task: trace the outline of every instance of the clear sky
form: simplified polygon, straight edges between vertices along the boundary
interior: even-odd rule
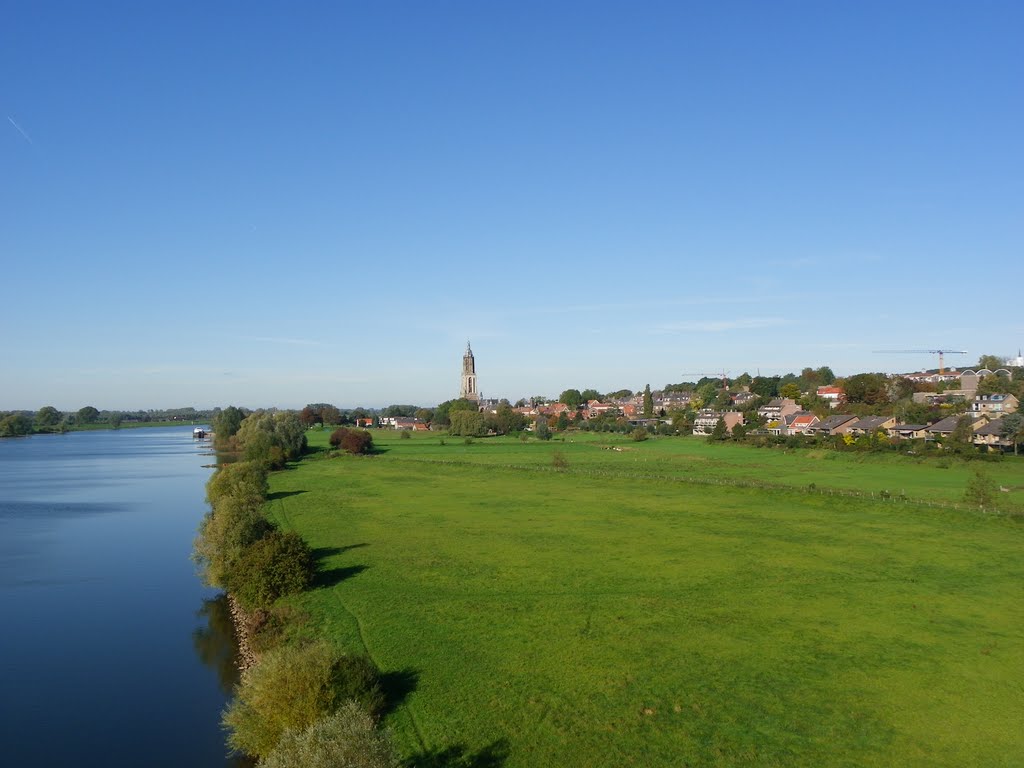
[[[93,3],[2,0],[0,4],[0,408],[160,408],[165,407],[431,404],[457,396],[463,349],[472,340],[483,395],[512,398],[591,387],[604,391],[662,385],[716,370],[770,374],[828,364],[839,374],[935,366],[934,355],[876,355],[873,350],[945,347],[970,351],[946,362],[975,363],[980,353],[1013,354],[1023,345],[1024,209],[1024,2],[671,2]]]

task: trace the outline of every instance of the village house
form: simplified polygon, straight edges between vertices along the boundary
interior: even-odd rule
[[[744,423],[743,414],[736,411],[713,411],[709,409],[705,409],[698,412],[694,421],[693,434],[698,436],[711,434],[720,420],[724,421],[726,430],[730,435],[734,427]]]
[[[780,434],[793,435],[807,434],[812,427],[820,421],[815,414],[808,412],[801,411],[785,416],[782,422],[785,426],[784,430],[780,430]]]
[[[831,386],[819,386],[816,392],[817,397],[828,402],[830,408],[835,409],[845,403],[846,399],[845,392],[841,387]]]
[[[833,415],[813,425],[807,430],[807,434],[823,436],[831,436],[845,433],[850,427],[854,423],[858,420],[858,417],[851,415]]]
[[[890,438],[903,439],[924,439],[928,437],[928,425],[901,424],[897,424],[885,429]]]
[[[940,440],[947,439],[957,427],[960,420],[965,414],[958,414],[949,416],[927,427],[926,432],[929,439],[936,440]],[[972,432],[984,424],[986,420],[977,416],[969,416]]]
[[[766,405],[759,408],[757,412],[759,417],[769,422],[776,422],[781,421],[784,417],[797,412],[801,410],[795,401],[789,398],[777,398],[772,400]]]
[[[1019,405],[1018,399],[1013,394],[979,394],[974,396],[974,400],[971,405],[971,412],[977,414],[990,414],[995,416],[1012,413],[1016,411]]]
[[[731,394],[731,400],[736,407],[741,407],[750,403],[758,397],[755,393],[748,391],[742,391]]]
[[[614,415],[618,414],[619,410],[615,404],[609,403],[603,403],[597,400],[589,400],[582,412],[584,419],[596,418],[605,415]]]
[[[996,449],[1013,448],[1013,443],[1009,438],[1003,437],[1002,432],[1003,425],[1000,419],[995,419],[983,425],[974,431],[972,441],[974,445],[983,446],[988,446],[990,450]]]
[[[885,431],[896,424],[896,418],[893,416],[867,416],[859,419],[848,427],[848,431],[851,435],[858,436],[868,434],[872,434],[879,431]]]

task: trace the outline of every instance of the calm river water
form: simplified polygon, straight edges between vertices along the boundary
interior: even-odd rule
[[[208,445],[193,441],[190,427],[84,432],[0,440],[0,753],[8,766],[226,766],[239,764],[228,758],[218,719],[233,681],[233,640],[224,602],[199,582],[189,557],[193,536],[205,510],[204,485],[211,471]]]

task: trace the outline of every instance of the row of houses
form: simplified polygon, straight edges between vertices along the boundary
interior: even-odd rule
[[[1012,442],[1002,436],[1000,418],[1017,410],[1019,406],[1018,398],[1010,394],[976,395],[970,413],[950,416],[930,424],[914,424],[900,423],[895,416],[873,416],[859,417],[847,414],[834,415],[821,419],[815,414],[800,410],[793,400],[781,398],[772,401],[757,412],[766,422],[764,432],[778,436],[831,436],[848,434],[854,437],[884,433],[888,438],[938,440],[947,439],[957,427],[964,414],[969,418],[973,444],[981,446],[1012,447]],[[718,412],[705,410],[698,413],[693,430],[693,435],[709,435],[719,422],[723,421],[730,434],[735,426],[744,423],[742,413],[735,411]]]

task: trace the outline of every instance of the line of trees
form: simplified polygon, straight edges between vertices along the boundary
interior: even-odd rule
[[[244,621],[261,656],[245,673],[223,717],[231,748],[259,758],[261,766],[276,768],[325,768],[342,764],[354,768],[398,768],[400,764],[387,734],[377,724],[385,703],[378,670],[368,656],[343,653],[325,641],[305,642],[285,640],[285,633],[269,629],[279,627],[287,613],[279,599],[311,588],[317,567],[311,548],[296,533],[279,529],[264,514],[270,468],[278,464],[278,458],[304,450],[305,435],[300,442],[293,429],[302,425],[297,413],[255,413],[244,416],[239,409],[228,408],[218,422],[225,437],[247,460],[221,466],[206,485],[210,510],[201,523],[192,554],[206,583],[227,590],[245,612]]]

